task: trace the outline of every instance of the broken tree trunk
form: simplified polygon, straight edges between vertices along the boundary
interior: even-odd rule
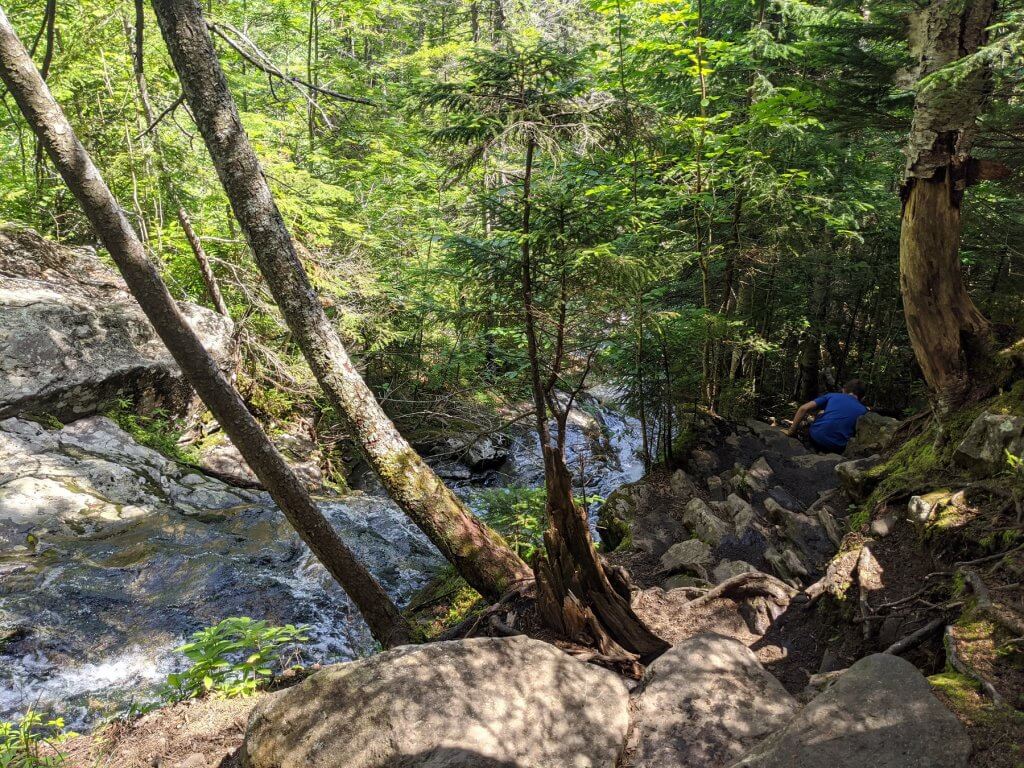
[[[375,638],[387,647],[410,642],[412,630],[382,587],[355,557],[310,498],[304,486],[277,451],[181,313],[127,219],[41,77],[2,9],[0,9],[0,75],[25,117],[117,265],[127,285],[178,365],[306,544],[351,597],[371,628]]]
[[[917,84],[913,121],[907,145],[900,244],[900,283],[909,335],[919,365],[941,411],[947,411],[965,400],[991,360],[991,327],[969,296],[963,280],[959,256],[960,210],[966,186],[979,175],[971,170],[978,164],[970,156],[977,123],[987,97],[988,67],[981,58],[966,60],[983,46],[995,9],[995,0],[936,0],[911,16],[910,47],[918,63],[911,75]]]
[[[187,101],[212,158],[219,177],[260,270],[322,389],[342,416],[348,430],[391,497],[438,548],[470,585],[492,601],[521,581],[533,579],[531,570],[495,532],[475,517],[401,436],[357,371],[311,285],[255,153],[244,130],[203,17],[203,10],[196,0],[152,0],[157,18]]]
[[[552,392],[559,370],[561,355],[556,353],[551,377],[546,385],[542,380],[530,240],[532,207],[531,188],[535,143],[532,138],[527,140],[523,186],[521,236],[521,284],[537,433],[544,458],[547,526],[544,536],[545,554],[538,556],[535,565],[538,613],[545,624],[565,638],[598,649],[605,657],[623,656],[624,651],[648,662],[671,647],[650,630],[632,609],[629,584],[617,574],[605,569],[591,538],[586,510],[576,503],[572,491],[572,479],[564,459],[564,416],[559,424],[559,438],[553,445],[548,423],[548,401],[554,403]]]

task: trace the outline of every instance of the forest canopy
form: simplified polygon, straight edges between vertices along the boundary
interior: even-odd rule
[[[922,405],[927,397],[901,310],[898,260],[904,167],[917,94],[961,88],[982,69],[984,81],[973,154],[1006,170],[966,193],[958,258],[969,294],[995,328],[1019,328],[1022,319],[1020,166],[1022,161],[1020,5],[1001,5],[976,52],[932,74],[922,73],[911,44],[910,2],[542,2],[243,2],[208,2],[208,24],[244,123],[321,300],[374,392],[403,430],[428,430],[529,393],[529,370],[518,289],[523,238],[532,246],[541,357],[563,356],[559,387],[571,391],[583,376],[624,385],[629,407],[644,420],[650,457],[669,457],[685,409],[700,405],[740,417],[815,395],[855,375],[869,382],[869,402],[895,415]],[[241,326],[241,392],[267,418],[285,420],[313,412],[327,435],[337,419],[319,394],[258,273],[197,133],[148,3],[8,2],[6,11],[176,296],[223,307]],[[0,214],[67,243],[94,243],[91,229],[5,92],[0,117]],[[213,300],[178,210],[205,251],[221,299]],[[531,151],[532,221],[522,232],[524,168]]]

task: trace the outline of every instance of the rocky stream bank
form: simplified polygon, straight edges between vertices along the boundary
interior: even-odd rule
[[[125,768],[379,768],[397,766],[524,768],[931,767],[1018,768],[1024,759],[1024,678],[1020,639],[1022,555],[1020,479],[1003,457],[1024,451],[1024,409],[1020,387],[946,421],[864,418],[847,456],[816,454],[764,422],[731,423],[701,414],[680,465],[641,477],[633,422],[595,398],[575,414],[569,464],[587,465],[587,491],[608,497],[594,517],[608,560],[632,573],[634,608],[673,648],[633,677],[599,666],[602,659],[529,636],[534,628],[514,604],[491,607],[447,631],[449,639],[377,654],[353,609],[224,446],[195,466],[146,447],[101,412],[109,399],[128,399],[137,410],[184,408],[181,379],[119,283],[88,250],[59,249],[27,233],[0,231],[0,664],[0,711],[8,717],[31,705],[57,711],[86,726],[149,695],[179,660],[171,651],[189,632],[235,614],[315,627],[314,657],[325,664],[247,699],[200,698],[114,722],[62,746],[69,766]],[[403,602],[435,574],[442,561],[420,533],[372,486],[369,492],[321,498],[322,508],[390,592]],[[476,483],[534,484],[541,474],[530,436],[512,434],[485,442],[435,446],[434,462],[468,494]],[[230,356],[230,324],[195,306],[196,323]],[[25,342],[16,328],[31,329],[39,343]]]

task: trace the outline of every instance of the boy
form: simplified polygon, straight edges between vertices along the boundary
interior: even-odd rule
[[[855,432],[858,419],[869,410],[860,402],[865,392],[865,386],[861,380],[853,379],[845,384],[840,393],[830,393],[801,405],[794,415],[791,427],[784,432],[791,437],[796,437],[798,428],[807,416],[820,410],[822,411],[807,429],[811,444],[817,449],[824,452],[842,453]]]

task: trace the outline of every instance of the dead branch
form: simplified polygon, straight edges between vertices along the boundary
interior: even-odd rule
[[[254,44],[248,37],[228,23],[217,23],[207,21],[207,28],[223,40],[245,60],[271,77],[276,77],[303,92],[306,98],[315,106],[315,101],[308,95],[313,92],[342,101],[378,107],[378,103],[366,98],[347,95],[324,87],[315,85],[301,78],[285,73],[273,63],[269,56]],[[245,42],[252,52],[246,51],[241,44],[226,33],[225,28]],[[322,114],[325,120],[329,123],[326,115]]]
[[[886,654],[899,655],[915,647],[933,633],[945,625],[946,617],[938,617],[915,631],[895,642],[882,652]]]

